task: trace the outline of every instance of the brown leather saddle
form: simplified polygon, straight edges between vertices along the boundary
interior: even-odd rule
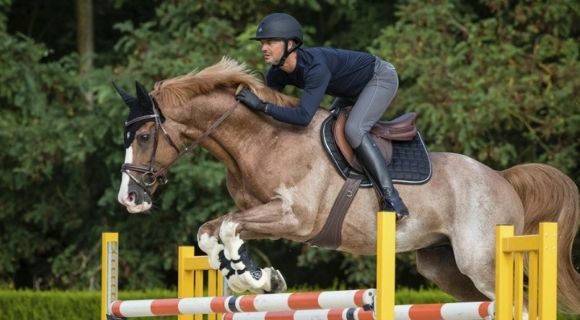
[[[417,134],[417,130],[415,123],[417,116],[416,112],[409,112],[389,121],[378,121],[372,129],[370,133],[377,144],[388,164],[392,161],[393,151],[393,146],[391,141],[411,141]],[[339,113],[332,129],[335,141],[339,150],[344,158],[352,168],[359,172],[363,172],[363,168],[358,162],[352,148],[346,138],[344,131],[345,126],[350,110],[346,110]]]

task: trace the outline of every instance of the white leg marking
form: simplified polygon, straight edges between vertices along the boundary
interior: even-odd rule
[[[234,275],[233,275],[227,280],[228,286],[233,292],[240,293],[249,290],[251,290],[251,288],[247,282],[240,275],[236,274]]]
[[[219,253],[224,250],[224,246],[218,243],[218,238],[210,235],[203,233],[198,240],[198,245],[208,256],[210,266],[214,269],[219,269],[220,264],[219,257]]]
[[[248,270],[246,264],[241,259],[239,251],[244,242],[236,233],[236,229],[239,224],[231,221],[224,221],[220,229],[220,238],[224,246],[224,255],[233,269],[237,271],[244,270],[241,274],[236,273],[228,279],[228,286],[235,292],[241,292],[247,290],[257,293],[263,293],[272,291],[272,289],[277,290],[277,292],[286,290],[286,284],[280,272],[270,267],[266,268],[259,268],[256,270]],[[276,287],[272,288],[272,281],[273,275],[276,275]],[[256,279],[257,275],[261,275]]]
[[[224,221],[220,229],[220,238],[225,247],[225,255],[228,260],[240,260],[239,250],[243,243],[243,241],[236,233],[236,229],[239,224],[229,221]]]
[[[232,291],[239,292],[247,290],[254,291],[264,285],[264,277],[260,278],[261,281],[254,279],[244,263],[240,259],[239,249],[243,245],[243,241],[236,232],[236,229],[239,224],[231,221],[224,221],[220,229],[220,238],[225,247],[224,252],[225,257],[229,260],[232,268],[237,271],[242,270],[246,271],[240,274],[237,273],[231,276],[228,280],[228,284]],[[235,264],[232,260],[236,260]]]

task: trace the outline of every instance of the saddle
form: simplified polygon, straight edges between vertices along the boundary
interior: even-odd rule
[[[381,151],[385,159],[387,164],[392,163],[393,147],[391,141],[411,141],[417,134],[417,129],[415,125],[415,121],[417,116],[416,112],[409,112],[389,121],[379,121],[373,127],[370,132],[372,137]],[[339,112],[337,118],[332,127],[332,130],[336,144],[341,153],[344,158],[352,168],[359,172],[364,172],[363,168],[354,155],[354,151],[348,142],[345,135],[344,130],[350,109],[345,111]]]
[[[353,149],[347,141],[344,131],[345,125],[348,118],[349,108],[331,114],[324,122],[321,129],[321,140],[330,159],[341,176],[345,179],[345,183],[339,192],[323,228],[317,235],[305,242],[311,245],[335,249],[341,245],[341,234],[344,218],[359,189],[363,187],[372,187],[372,182],[366,175],[364,169],[357,160]],[[377,144],[385,159],[385,163],[395,183],[412,184],[424,184],[430,179],[432,172],[431,161],[426,147],[420,134],[415,125],[417,114],[411,111],[390,121],[379,121],[370,131],[372,137]]]

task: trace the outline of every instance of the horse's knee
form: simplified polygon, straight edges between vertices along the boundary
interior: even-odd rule
[[[458,254],[454,255],[457,266],[462,273],[470,276],[471,277],[486,277],[493,276],[495,268],[494,263],[495,251],[491,251],[480,248],[463,248],[465,249],[453,248]]]
[[[449,265],[455,267],[455,263],[452,251],[450,247],[435,247],[433,248],[421,249],[416,252],[416,264],[418,272],[425,277],[435,282],[441,275],[441,269],[449,269]]]
[[[419,273],[434,283],[443,290],[460,300],[465,301],[475,301],[484,300],[487,298],[479,291],[481,291],[474,283],[470,277],[460,271],[456,262],[453,250],[450,246],[440,246],[442,247],[427,248],[418,250],[416,254],[416,262]]]
[[[456,256],[456,263],[458,268],[462,274],[466,275],[477,289],[479,291],[489,298],[493,300],[495,287],[495,275],[494,252],[489,252],[485,250],[478,250],[473,248],[469,250],[470,254],[465,253]]]
[[[207,234],[209,236],[217,236],[219,232],[219,228],[222,223],[222,219],[220,216],[220,218],[209,221],[204,223],[198,228],[197,236],[198,240],[203,234]]]

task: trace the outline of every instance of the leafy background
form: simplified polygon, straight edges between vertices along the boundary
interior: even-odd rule
[[[0,248],[0,286],[11,288],[58,289],[94,289],[99,286],[100,264],[100,232],[117,230],[121,235],[121,288],[172,288],[176,282],[176,245],[195,243],[195,233],[202,222],[234,209],[225,187],[225,169],[203,150],[179,162],[172,170],[169,184],[155,195],[156,207],[147,215],[130,215],[115,201],[123,158],[122,129],[127,111],[109,85],[113,80],[130,89],[135,79],[150,87],[155,81],[207,67],[226,55],[245,62],[259,73],[265,70],[257,43],[249,40],[262,16],[282,10],[296,16],[303,24],[307,46],[325,45],[368,51],[394,63],[402,80],[399,93],[386,118],[413,110],[420,114],[419,125],[431,150],[464,153],[498,170],[526,162],[544,162],[555,166],[579,183],[580,74],[579,55],[579,3],[565,0],[544,1],[462,0],[398,1],[342,0],[208,1],[180,0],[170,1],[105,0],[93,2],[94,50],[79,50],[77,36],[88,31],[77,26],[83,18],[75,10],[85,2],[0,0]],[[365,287],[374,283],[374,258],[337,253],[285,241],[254,241],[250,248],[259,261],[279,267],[292,285]],[[411,253],[398,256],[397,285],[413,287],[432,286],[416,274]],[[580,249],[576,238],[575,265],[580,266]]]

